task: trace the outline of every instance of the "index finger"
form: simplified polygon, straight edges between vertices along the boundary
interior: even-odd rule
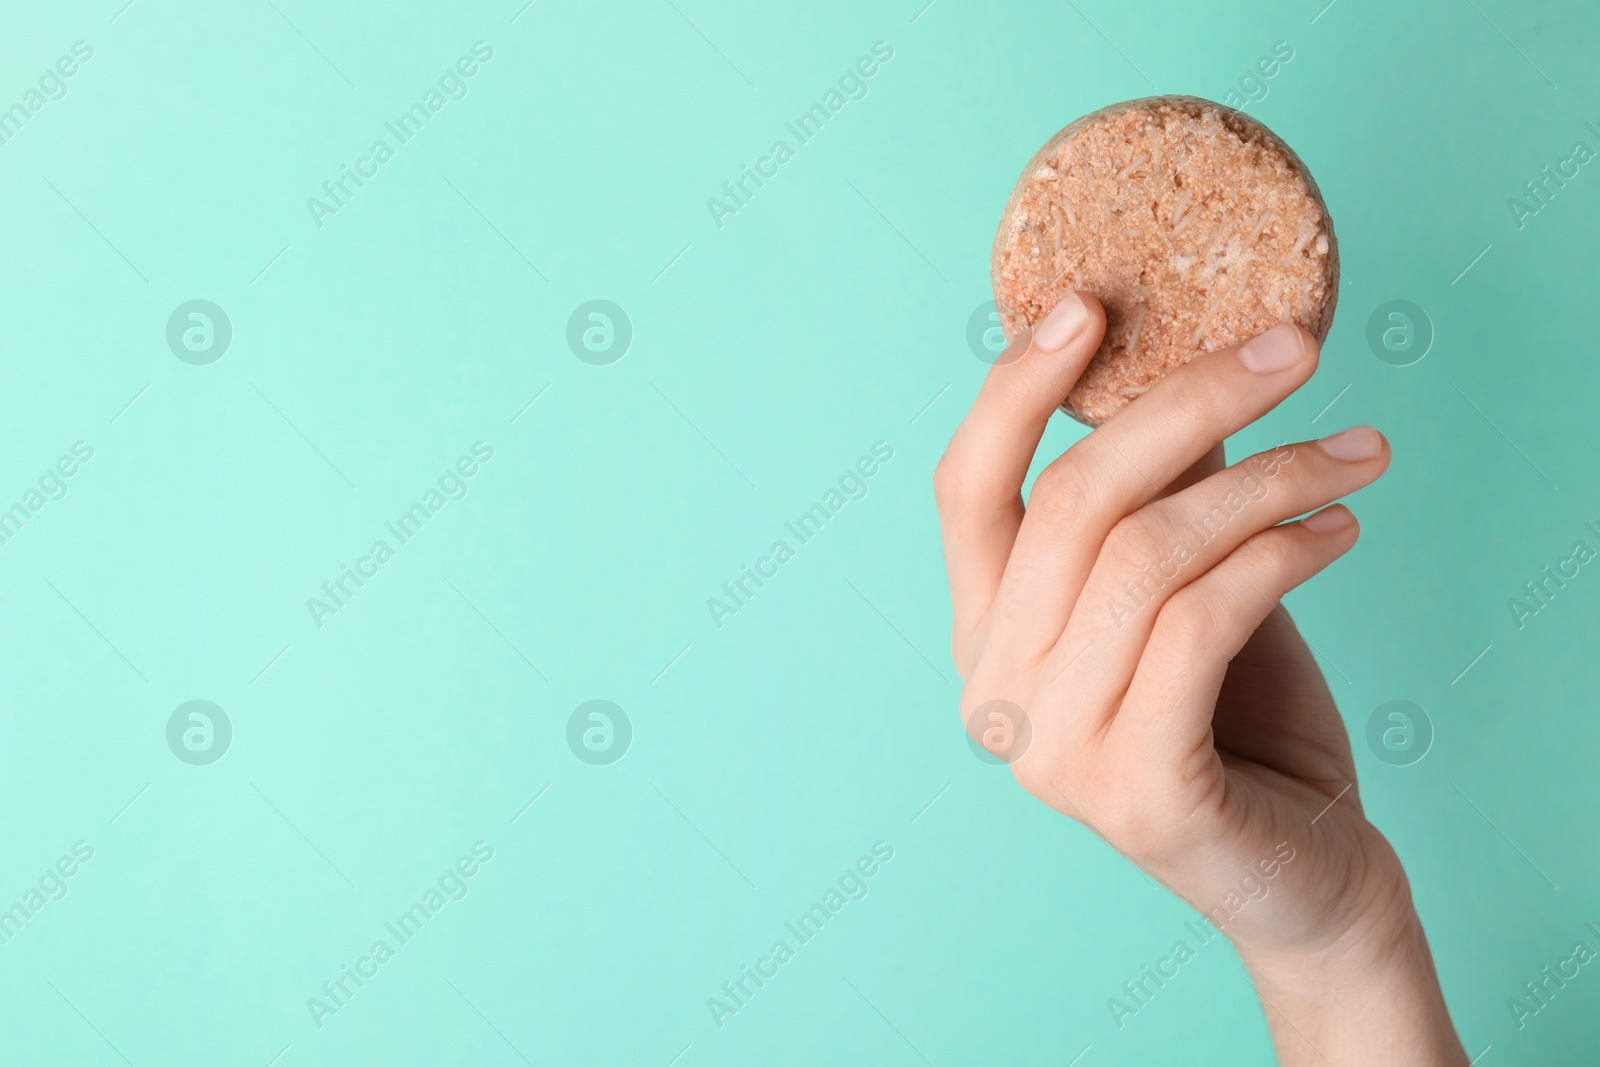
[[[1105,329],[1105,313],[1099,301],[1088,293],[1070,293],[1038,323],[1020,333],[990,370],[972,408],[956,431],[935,472],[935,486],[954,610],[954,641],[959,647],[974,632],[992,603],[1023,516],[1021,488],[1047,422],[1098,349]]]

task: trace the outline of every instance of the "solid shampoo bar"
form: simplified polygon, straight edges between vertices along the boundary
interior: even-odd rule
[[[995,240],[991,264],[994,298],[1008,340],[1041,318],[1070,290],[1083,290],[1099,297],[1106,311],[1106,335],[1088,368],[1060,406],[1075,419],[1096,427],[1167,373],[1201,353],[1240,342],[1280,322],[1295,321],[1322,341],[1331,326],[1337,294],[1338,256],[1331,220],[1313,178],[1293,151],[1261,123],[1224,105],[1191,97],[1161,96],[1115,104],[1078,119],[1052,137],[1027,165],[1008,202]]]

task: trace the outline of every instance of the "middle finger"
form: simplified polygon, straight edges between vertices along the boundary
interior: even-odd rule
[[[1312,335],[1287,322],[1241,344],[1201,356],[1157,382],[1151,389],[1053,461],[1036,479],[1014,547],[997,592],[988,638],[1028,663],[1045,657],[1061,636],[1105,538],[1117,522],[1147,503],[1224,439],[1268,412],[1312,376],[1320,353]]]

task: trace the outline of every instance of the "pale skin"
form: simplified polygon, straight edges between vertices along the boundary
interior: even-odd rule
[[[1390,464],[1390,444],[1371,426],[1282,446],[1226,467],[1221,442],[1268,412],[1312,377],[1320,353],[1315,337],[1293,325],[1281,325],[1241,345],[1206,353],[1164,378],[1041,470],[1025,504],[1021,489],[1048,420],[1092,357],[1104,334],[1104,309],[1090,294],[1069,294],[996,363],[937,467],[935,484],[953,603],[953,657],[965,684],[960,710],[974,737],[1006,760],[1028,793],[1087,827],[1201,913],[1216,916],[1257,989],[1280,1063],[1293,1067],[1397,1064],[1465,1066],[1469,1060],[1453,1029],[1404,870],[1394,850],[1362,812],[1349,739],[1322,671],[1278,599],[1350,551],[1360,532],[1354,517],[1337,499],[1375,481]],[[1032,738],[1019,755],[1016,730],[986,730],[1018,717],[1025,716]]]

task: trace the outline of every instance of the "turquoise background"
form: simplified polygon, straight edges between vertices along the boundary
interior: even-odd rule
[[[1600,125],[1596,8],[1568,1],[980,4],[955,0],[748,6],[697,0],[328,5],[298,0],[109,0],[13,8],[0,39],[0,107],[18,101],[79,40],[94,54],[1,148],[0,508],[18,501],[79,440],[94,454],[1,550],[0,909],[23,898],[79,840],[94,853],[0,950],[0,1027],[9,1064],[1030,1064],[1271,1063],[1263,1018],[1231,948],[1215,941],[1119,1031],[1106,1001],[1182,936],[1192,912],[971,752],[960,726],[930,472],[985,373],[965,334],[988,295],[988,254],[999,212],[1023,163],[1056,128],[1091,108],[1161,90],[1223,99],[1280,40],[1295,51],[1249,108],[1297,148],[1328,198],[1345,266],[1338,317],[1313,382],[1229,446],[1231,456],[1371,420],[1394,442],[1393,470],[1351,501],[1365,528],[1353,553],[1288,602],[1324,663],[1355,741],[1365,805],[1405,858],[1463,1043],[1486,1066],[1595,1062],[1600,975],[1590,966],[1520,1030],[1506,1002],[1600,923],[1600,861],[1594,837],[1600,572],[1588,567],[1520,630],[1506,602],[1599,525],[1593,317],[1600,175],[1588,165],[1520,228],[1506,202]],[[480,40],[494,57],[320,229],[305,204]],[[854,500],[719,629],[706,605],[880,440],[894,451]],[[494,458],[320,628],[305,604],[481,440]],[[706,1006],[879,841],[894,852],[847,905],[720,1029]],[[308,1004],[478,842],[494,856],[319,1027]],[[1437,735],[1421,762],[1391,767],[1363,743],[1372,710],[1395,698],[1421,705]],[[1367,346],[1368,317],[1402,298],[1422,306],[1436,336],[1421,362],[1392,367]],[[196,298],[224,308],[234,335],[223,359],[192,366],[167,347],[168,316]],[[568,348],[568,316],[595,298],[622,307],[634,334],[621,361],[592,366]],[[583,763],[566,742],[573,709],[599,698],[625,709],[632,746],[611,765]],[[195,767],[167,746],[168,717],[197,698],[222,707],[234,733],[222,759]],[[880,40],[894,54],[811,142],[796,147],[786,128]],[[782,137],[795,155],[719,227],[706,202]],[[1058,419],[1040,463],[1083,432]]]

